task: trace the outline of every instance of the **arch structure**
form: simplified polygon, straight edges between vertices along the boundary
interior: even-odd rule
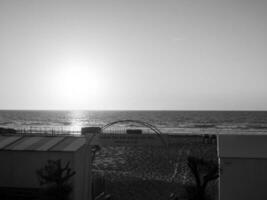
[[[168,147],[167,143],[162,136],[162,134],[160,130],[156,127],[146,122],[145,122],[138,120],[117,120],[119,121],[115,121],[107,124],[103,126],[102,125],[101,132],[102,134],[104,130],[116,124],[123,123],[134,123],[139,124],[150,129],[151,130],[157,135],[163,144],[167,147]],[[96,134],[91,138],[91,142],[93,139],[96,135]]]
[[[145,127],[146,127],[153,131],[160,139],[165,146],[167,146],[167,144],[163,137],[162,138],[162,134],[160,130],[156,127],[146,122],[145,122],[138,120],[119,120],[117,121],[116,121],[109,123],[105,125],[101,128],[103,133],[103,130],[108,128],[116,124],[123,123],[136,123],[144,126]]]

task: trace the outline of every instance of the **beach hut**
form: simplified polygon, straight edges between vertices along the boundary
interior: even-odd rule
[[[253,199],[262,200],[267,200],[267,188],[266,190],[267,182],[267,135],[219,135],[219,155],[221,172],[220,177],[220,200],[249,200]]]
[[[45,191],[44,187],[50,187],[45,184],[41,185],[40,175],[39,177],[36,172],[44,169],[51,161],[55,163],[56,161],[61,163],[62,168],[67,167],[70,172],[76,172],[71,177],[68,184],[70,185],[71,189],[69,196],[71,200],[90,200],[91,187],[90,178],[90,155],[88,147],[85,137],[63,136],[25,136],[8,135],[4,136],[0,136],[0,199],[33,199],[42,193],[39,191]]]

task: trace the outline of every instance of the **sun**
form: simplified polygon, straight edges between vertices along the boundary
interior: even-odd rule
[[[91,66],[75,65],[71,66],[60,67],[56,74],[55,79],[55,89],[57,94],[61,100],[63,106],[72,109],[78,109],[91,107],[95,107],[107,91],[106,86],[107,86],[106,81],[103,75],[100,70]]]
[[[100,89],[100,83],[98,80],[99,76],[94,70],[84,67],[68,67],[63,71],[61,72],[60,77],[61,82],[60,83],[61,90],[63,94],[69,96],[69,97],[74,96],[78,96],[82,97],[89,94],[94,95],[92,94],[96,95],[98,90]]]

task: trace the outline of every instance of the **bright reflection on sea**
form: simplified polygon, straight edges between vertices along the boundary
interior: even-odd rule
[[[84,111],[76,110],[74,111],[70,111],[69,118],[70,122],[70,126],[68,128],[69,130],[68,131],[73,134],[80,134],[81,132],[81,128],[85,126],[86,124],[86,118],[85,113]]]

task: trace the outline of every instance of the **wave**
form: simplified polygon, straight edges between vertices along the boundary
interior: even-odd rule
[[[210,130],[222,130],[226,129],[241,130],[267,130],[267,112],[235,112],[229,111],[227,112],[193,111],[118,111],[120,112],[110,111],[101,112],[95,111],[81,111],[81,113],[73,113],[70,111],[66,112],[48,111],[0,111],[0,125],[19,129],[21,128],[34,126],[39,127],[59,128],[60,127],[67,128],[83,126],[101,126],[117,120],[130,119],[145,121],[159,128],[197,129]],[[112,128],[129,128],[140,127],[140,125],[134,124],[117,124]]]
[[[267,125],[265,124],[250,124],[246,126],[248,127],[246,128],[251,129],[267,129]]]
[[[14,123],[12,122],[0,122],[0,125],[8,125]]]

